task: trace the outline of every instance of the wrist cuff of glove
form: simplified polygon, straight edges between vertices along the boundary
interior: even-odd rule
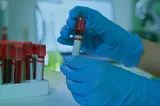
[[[143,44],[141,38],[137,36],[138,38],[138,42],[139,42],[137,47],[131,54],[124,57],[120,62],[121,63],[122,63],[127,67],[135,67],[139,64],[141,56],[144,50]]]

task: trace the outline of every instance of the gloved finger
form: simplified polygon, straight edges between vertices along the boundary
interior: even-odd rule
[[[90,11],[88,7],[76,6],[74,8],[69,11],[69,17],[74,20],[78,17],[82,17],[87,19],[88,17],[89,11]]]
[[[57,42],[62,43],[60,44],[72,46],[74,42],[74,39],[73,38],[67,39],[65,39],[61,37],[60,36],[57,40]]]
[[[100,53],[103,52],[104,55],[103,56],[106,56],[112,58],[112,60],[116,60],[115,57],[113,57],[113,54],[114,54],[118,56],[119,52],[117,52],[117,50],[120,51],[120,50],[118,50],[118,48],[117,47],[119,47],[119,49],[121,49],[119,46],[117,46],[117,43],[114,44],[112,45],[106,45],[107,44],[101,43],[99,46],[96,47],[95,52],[97,55],[102,56]],[[121,58],[118,58],[118,60]],[[105,49],[105,52],[104,49]],[[117,48],[117,49],[116,48]],[[116,58],[117,58],[117,57]]]
[[[62,38],[67,39],[71,38],[70,37],[70,35],[75,35],[74,30],[72,30],[66,25],[64,25],[61,30],[60,33]]]
[[[72,92],[82,96],[85,96],[90,93],[95,89],[94,84],[91,82],[84,82],[80,83],[73,81],[69,79],[67,79],[66,82],[68,89]]]
[[[90,67],[88,65],[92,64],[96,64],[94,63],[98,62],[92,59],[86,58],[88,57],[76,56],[67,56],[69,57],[64,57],[64,63],[68,66],[75,69],[84,69]]]
[[[102,103],[104,103],[105,100],[100,97],[99,94],[99,92],[93,92],[91,93],[86,96],[82,96],[75,93],[72,93],[72,95],[76,102],[83,106],[91,106],[92,103],[92,106],[101,106],[105,105],[105,104],[101,104]],[[100,103],[100,104],[98,104],[96,103],[93,105],[93,101],[101,101]],[[102,96],[103,98],[103,95]],[[101,100],[102,99],[102,101]]]
[[[72,19],[69,17],[68,18],[66,22],[66,24],[69,28],[70,29],[74,30],[75,29],[76,21]]]
[[[88,32],[84,32],[83,37],[82,43],[81,50],[88,53],[93,54],[95,50],[96,46],[97,46],[99,45],[95,45],[95,39],[98,40],[98,37],[97,39],[98,36],[92,36],[92,34]]]
[[[91,74],[88,74],[87,69],[80,70],[74,69],[70,67],[69,67],[64,64],[64,66],[63,64],[60,68],[62,72],[67,78],[77,82],[84,82],[82,83],[87,82],[87,81],[89,77],[87,76]]]
[[[91,19],[87,19],[86,21],[85,30],[87,30],[89,32],[96,32],[96,24],[95,20],[94,20],[90,18]],[[97,33],[93,33],[92,36],[95,36],[96,34]],[[91,15],[90,17],[92,17]]]
[[[84,101],[85,103],[84,97],[76,94],[75,93],[71,93],[75,101],[82,106],[84,106]]]

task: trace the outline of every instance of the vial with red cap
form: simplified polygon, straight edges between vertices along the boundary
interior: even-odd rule
[[[8,41],[4,41],[3,44],[3,58],[4,56],[3,63],[3,83],[11,83],[12,81],[12,65],[13,51],[13,42]]]
[[[73,48],[72,55],[75,56],[79,55],[80,54],[80,50],[82,41],[82,36],[85,29],[85,22],[86,22],[85,18],[79,17],[77,17],[76,20],[75,34]]]
[[[25,61],[25,68],[26,76],[26,80],[33,80],[33,62],[32,58],[33,50],[33,46],[32,42],[25,42],[24,45]]]
[[[3,67],[2,69],[3,61],[3,42],[0,42],[0,85],[3,84]]]
[[[37,55],[36,62],[36,80],[41,81],[39,80],[43,80],[44,70],[44,58],[46,54],[46,45],[38,44],[35,46],[35,54]]]
[[[13,50],[13,56],[15,63],[14,61],[15,66],[14,75],[14,83],[21,83],[22,79],[23,64],[23,60],[25,55],[24,56],[24,51],[23,46],[24,44],[20,42],[18,43],[14,43]]]

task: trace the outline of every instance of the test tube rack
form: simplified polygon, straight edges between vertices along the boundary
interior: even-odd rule
[[[30,42],[25,42],[5,41],[0,41],[0,101],[5,100],[17,99],[22,98],[40,96],[47,95],[49,92],[49,81],[43,79],[44,63],[44,57],[46,54],[46,45],[34,44]],[[11,62],[6,63],[5,64],[6,60],[4,59],[11,59]],[[34,59],[33,61],[32,57],[36,58],[35,61],[35,67],[33,67]],[[27,62],[25,58],[27,57],[27,59],[29,55],[30,57],[30,58]]]

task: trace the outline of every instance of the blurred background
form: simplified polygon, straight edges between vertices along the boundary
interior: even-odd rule
[[[46,44],[47,48],[47,54],[45,58],[45,70],[60,72],[59,68],[62,63],[62,56],[72,53],[72,47],[60,45],[56,40],[60,35],[60,30],[65,23],[68,16],[68,11],[72,8],[77,5],[86,6],[97,10],[103,14],[106,17],[119,25],[129,31],[136,33],[140,36],[144,38],[158,43],[160,40],[160,0],[0,0],[0,37],[1,39],[5,28],[7,32],[7,40],[26,41],[31,41],[37,43]]]

